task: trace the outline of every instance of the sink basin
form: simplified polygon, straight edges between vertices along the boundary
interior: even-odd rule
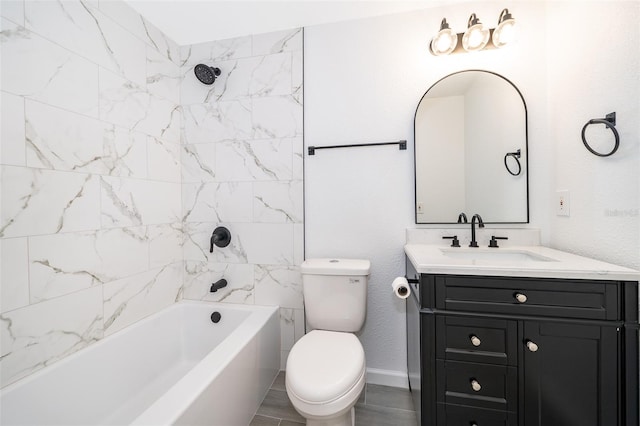
[[[506,262],[510,263],[515,262],[552,262],[555,260],[550,258],[534,253],[523,250],[489,249],[490,250],[461,248],[459,249],[440,249],[443,255],[450,258],[471,261],[481,261],[498,262],[502,263]]]

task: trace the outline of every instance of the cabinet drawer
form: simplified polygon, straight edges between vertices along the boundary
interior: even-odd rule
[[[436,360],[437,370],[436,388],[438,402],[463,405],[505,411],[514,411],[517,403],[516,397],[517,391],[517,380],[516,367],[511,367],[452,361]]]
[[[491,410],[448,404],[438,403],[437,412],[438,425],[451,426],[517,426],[517,419],[515,412],[510,412]]]
[[[504,365],[517,365],[517,321],[461,317],[439,316],[436,325],[436,356],[441,359]]]
[[[437,276],[435,280],[436,308],[459,311],[511,314],[609,320],[614,320],[619,318],[618,299],[618,286],[614,283],[580,280],[536,279],[508,277]]]

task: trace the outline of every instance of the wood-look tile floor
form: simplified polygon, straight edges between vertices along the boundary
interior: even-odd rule
[[[416,419],[409,390],[379,385],[367,384],[364,391],[356,405],[356,426],[416,426]],[[305,424],[305,419],[297,413],[291,404],[286,393],[284,377],[285,372],[280,372],[249,426],[301,426]]]

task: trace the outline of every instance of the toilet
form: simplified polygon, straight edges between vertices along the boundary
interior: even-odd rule
[[[310,259],[303,262],[301,268],[307,329],[312,329],[295,344],[288,355],[286,367],[286,391],[293,406],[306,420],[307,426],[353,426],[355,422],[355,405],[364,388],[366,375],[364,350],[358,338],[353,334],[362,328],[366,314],[367,286],[370,264],[369,260],[347,259]]]

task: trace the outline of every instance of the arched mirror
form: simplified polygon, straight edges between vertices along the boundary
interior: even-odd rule
[[[419,102],[414,119],[416,195],[416,224],[448,224],[457,222],[460,214],[464,213],[470,219],[473,214],[480,214],[486,223],[529,223],[528,187],[527,111],[523,97],[515,85],[505,78],[495,73],[477,70],[470,70],[455,73],[443,78],[430,87]]]

